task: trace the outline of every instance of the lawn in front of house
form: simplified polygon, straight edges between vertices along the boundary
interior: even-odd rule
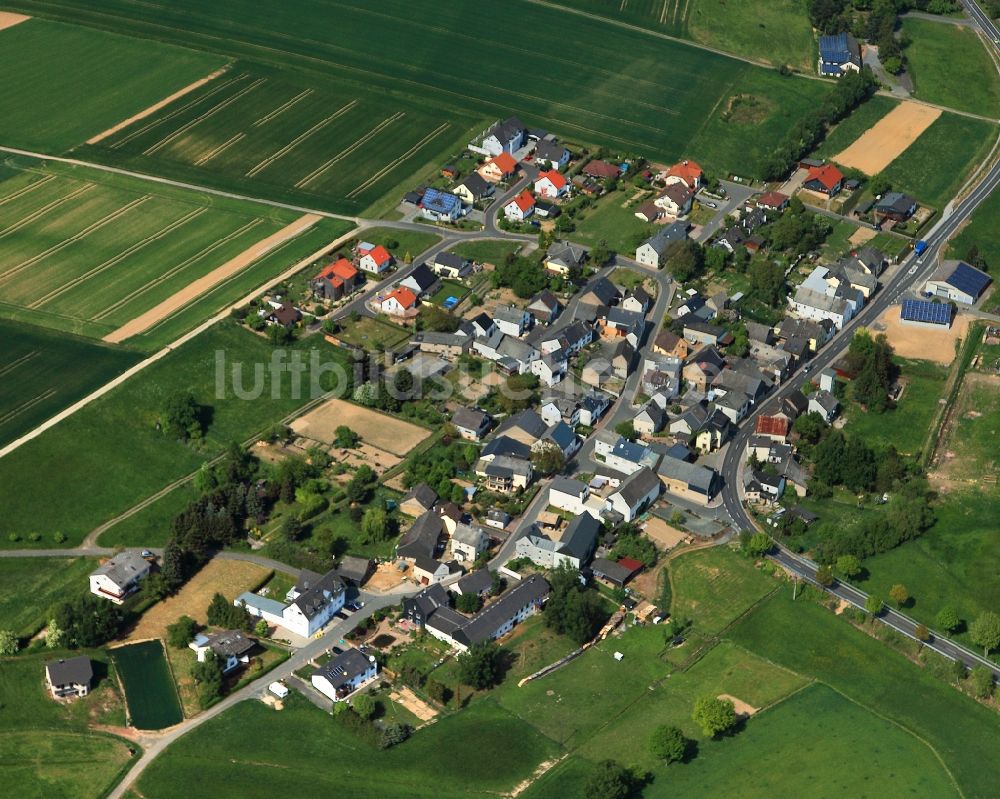
[[[628,257],[634,257],[636,247],[656,232],[657,226],[636,218],[635,213],[642,201],[633,203],[631,199],[636,190],[631,186],[625,184],[621,191],[612,192],[599,199],[594,205],[578,214],[575,221],[576,229],[571,238],[589,247],[599,246],[602,242],[608,249]]]
[[[451,252],[461,257],[480,263],[490,263],[494,264],[502,263],[508,256],[517,252],[523,247],[523,243],[507,240],[481,240],[460,243],[450,249]]]
[[[380,351],[384,348],[393,349],[409,339],[411,330],[381,319],[363,316],[356,321],[345,321],[342,330],[336,334],[339,339],[345,343],[361,347],[372,352]]]

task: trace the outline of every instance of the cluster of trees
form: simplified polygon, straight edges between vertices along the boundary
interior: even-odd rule
[[[799,255],[806,253],[819,247],[831,233],[833,227],[825,217],[809,212],[798,197],[793,197],[790,201],[787,209],[771,223],[764,227],[763,231],[772,249]]]
[[[454,333],[458,328],[461,320],[455,315],[436,305],[422,308],[420,313],[416,320],[417,330],[449,333]]]
[[[186,615],[182,615],[177,621],[167,626],[167,641],[170,646],[174,648],[181,649],[185,648],[192,641],[198,630],[198,624],[194,619]]]
[[[223,675],[222,664],[213,651],[208,651],[203,661],[194,663],[191,673],[195,683],[199,703],[204,710],[223,694]]]
[[[630,769],[611,759],[607,759],[597,763],[588,778],[584,786],[584,799],[627,799],[636,795],[646,780],[637,775]]]
[[[220,593],[215,593],[207,610],[207,620],[209,625],[226,629],[235,629],[249,632],[255,628],[253,618],[243,605],[238,606],[228,600]]]
[[[205,431],[206,425],[205,419],[209,409],[202,407],[191,392],[179,392],[168,397],[159,416],[157,424],[164,434],[173,438],[181,440],[196,440],[201,439]]]
[[[824,139],[829,126],[839,121],[870,97],[877,88],[877,81],[867,67],[859,73],[849,72],[840,78],[821,103],[812,111],[802,115],[772,152],[765,159],[762,171],[766,180],[777,180],[786,176],[798,161],[817,146]]]
[[[529,258],[516,256],[512,254],[506,258],[504,262],[496,265],[491,277],[491,281],[494,288],[506,287],[511,289],[515,295],[521,298],[529,298],[547,286],[548,279],[540,263],[536,260]]]
[[[502,680],[503,672],[503,653],[499,646],[493,641],[485,641],[473,645],[456,659],[459,678],[461,682],[478,690],[488,689],[496,685]]]
[[[550,573],[548,580],[551,588],[551,593],[544,607],[544,619],[547,626],[568,637],[576,644],[581,645],[592,639],[606,619],[607,615],[596,592],[586,589],[580,581],[578,571],[563,565]]]
[[[536,404],[539,398],[537,390],[539,386],[539,376],[529,373],[523,374],[511,374],[506,378],[504,386],[497,390],[492,390],[482,403],[482,407],[489,412],[500,413],[510,415]]]
[[[696,242],[688,239],[673,242],[668,246],[664,254],[664,266],[668,269],[675,280],[680,283],[684,283],[701,276],[705,270],[705,250]]]
[[[384,505],[373,505],[366,509],[361,520],[361,526],[362,540],[366,543],[376,543],[385,541],[395,537],[399,530],[398,520],[388,513]]]
[[[335,703],[333,711],[337,721],[379,749],[386,749],[403,742],[411,736],[413,728],[407,724],[387,723],[375,723],[377,719],[384,713],[384,709],[379,701],[367,693],[362,693],[353,698],[350,705],[344,702]]]
[[[99,646],[114,638],[120,630],[125,617],[120,607],[87,592],[75,598],[59,602],[53,610],[52,621],[55,627],[60,631],[62,644],[70,648],[90,648]]]
[[[650,568],[655,566],[658,556],[658,552],[655,545],[650,539],[645,536],[637,526],[631,523],[625,523],[620,526],[616,532],[617,536],[611,554],[612,559],[631,558],[643,563],[645,567]]]
[[[847,356],[848,366],[855,375],[851,385],[851,396],[870,411],[881,413],[890,408],[889,390],[898,377],[899,369],[892,359],[893,350],[885,335],[881,333],[873,337],[865,330],[861,330],[852,339]]]
[[[565,456],[560,448],[553,443],[550,443],[533,450],[531,454],[531,460],[534,470],[544,476],[549,476],[559,473],[564,469],[566,462]]]
[[[424,451],[411,453],[407,461],[403,482],[406,488],[411,488],[420,483],[426,483],[437,491],[440,496],[446,498],[459,497],[459,502],[464,496],[461,487],[455,485],[451,479],[460,471],[464,471],[474,465],[479,456],[479,450],[475,445],[461,440],[443,441]]]

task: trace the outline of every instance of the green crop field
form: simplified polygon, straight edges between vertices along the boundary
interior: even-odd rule
[[[911,40],[905,51],[909,73],[914,82],[915,89],[914,96],[918,99],[994,118],[1000,116],[1000,77],[980,38],[974,29],[917,18],[906,18],[902,26],[903,35]]]
[[[232,440],[242,441],[270,426],[307,402],[312,392],[310,354],[314,350],[322,363],[346,363],[346,353],[316,338],[295,343],[285,354],[298,353],[308,368],[296,395],[289,371],[281,375],[281,385],[272,392],[270,364],[275,351],[268,341],[227,321],[215,326],[152,365],[138,375],[0,460],[0,491],[4,512],[0,517],[0,545],[7,547],[53,547],[52,533],[64,532],[70,545],[78,544],[86,533],[169,484],[197,470],[204,461],[218,454]],[[198,445],[169,439],[155,428],[167,397],[190,390],[211,417],[205,439]],[[255,363],[262,368],[261,396],[251,401],[237,398],[231,379],[234,367],[240,369],[242,385],[247,392],[253,388]],[[220,368],[224,393],[217,395],[216,368]],[[44,534],[41,542],[26,540],[36,530]],[[58,464],[59,479],[53,479],[53,464]],[[9,540],[12,532],[23,539],[17,542]]]
[[[87,558],[1,558],[0,563],[0,617],[5,629],[9,629],[19,636],[30,638],[49,622],[48,611],[58,602],[87,591],[88,575],[97,565],[97,560]]]
[[[448,148],[461,147],[477,120],[459,112],[443,115],[417,101],[389,98],[336,83],[305,78],[300,74],[258,69],[240,63],[215,80],[100,143],[112,156],[149,171],[163,165],[172,173],[216,184],[237,184],[278,196],[294,196],[302,202],[324,204],[335,201],[336,207],[357,212]]]
[[[884,644],[849,627],[847,623],[812,602],[793,602],[788,586],[739,623],[729,636],[752,652],[799,673],[816,677],[852,700],[894,722],[932,746],[968,798],[995,796],[995,781],[991,772],[981,766],[1000,758],[1000,720],[995,713],[956,691],[953,687],[912,664]]]
[[[524,0],[513,2],[506,12],[520,20],[516,39],[499,38],[482,47],[482,16],[477,4],[452,0],[422,8],[420,19],[414,19],[407,0],[387,0],[375,8],[357,1],[312,6],[313,13],[303,14],[300,6],[263,9],[247,0],[217,6],[186,0],[166,6],[109,0],[97,11],[84,0],[24,0],[22,6],[105,28],[213,50],[242,59],[217,85],[207,84],[198,97],[222,87],[220,93],[128,142],[110,139],[88,152],[97,157],[143,164],[143,169],[190,175],[194,171],[220,184],[265,187],[272,193],[311,199],[354,213],[406,175],[383,179],[379,171],[400,154],[399,150],[375,158],[364,144],[310,182],[300,184],[378,123],[404,112],[424,137],[444,123],[453,126],[437,140],[439,158],[458,141],[463,126],[475,129],[512,112],[531,125],[542,125],[575,142],[600,144],[665,160],[690,154],[720,173],[754,173],[763,154],[797,117],[830,89],[822,82],[780,78],[777,74],[713,52]],[[306,98],[259,127],[277,129],[313,111],[264,147],[256,144],[266,134],[253,124],[312,86],[321,76],[330,100],[317,109]],[[369,114],[352,138],[338,133],[341,124],[369,105],[363,97],[379,96],[378,114]],[[126,137],[174,112],[196,96],[136,126]],[[244,97],[271,97],[248,115]],[[210,116],[198,119],[241,91],[249,92]],[[553,29],[573,47],[551,48]],[[313,73],[276,73],[251,62]],[[338,31],[336,39],[314,35],[328,25]],[[211,152],[242,133],[243,137],[217,155]],[[614,64],[592,55],[596,52],[615,53]],[[508,78],[513,60],[524,78]],[[340,118],[325,120],[358,99]],[[264,160],[288,147],[275,164]],[[173,122],[194,122],[189,132]],[[375,37],[382,44],[376,51],[368,43]],[[719,143],[722,133],[738,141]],[[202,138],[214,143],[200,150]],[[193,162],[210,155],[200,168]],[[296,139],[325,123],[296,144]],[[234,34],[232,20],[241,20]]]
[[[0,445],[8,443],[122,372],[140,358],[136,354],[89,342],[67,334],[57,333],[0,319],[0,341],[4,342],[0,356]]]
[[[183,717],[175,686],[167,662],[162,642],[154,640],[123,646],[112,650],[112,656],[124,688],[131,723],[138,729],[158,730],[180,723]]]
[[[867,412],[855,403],[848,403],[846,410],[847,422],[845,432],[860,436],[871,445],[892,444],[902,454],[918,456],[930,432],[932,420],[939,407],[938,402],[942,395],[948,370],[930,361],[899,359],[900,377],[905,383],[905,388],[896,408],[881,414]]]
[[[834,127],[815,151],[816,157],[830,158],[844,150],[897,106],[899,101],[888,97],[877,95],[870,98]]]
[[[689,0],[691,7],[687,21],[689,37],[699,43],[744,57],[769,63],[776,66],[787,65],[805,72],[814,72],[816,68],[817,49],[805,2],[801,0],[742,0],[736,3],[725,0]]]
[[[100,337],[125,324],[295,220],[298,213],[261,205],[246,204],[88,169],[38,168],[33,166],[0,185],[0,312],[55,327]]]
[[[987,154],[997,139],[998,131],[997,126],[988,122],[944,112],[924,133],[885,168],[882,173],[897,190],[909,192],[922,202],[937,208],[942,208],[968,178],[973,169]]]
[[[742,57],[779,66],[786,64],[803,71],[812,71],[815,67],[816,46],[803,0],[741,0],[735,3],[724,0],[544,0],[555,7],[572,9],[663,34],[688,38],[695,42]]]
[[[88,729],[91,722],[121,726],[124,722],[120,696],[108,676],[107,656],[101,651],[74,652],[48,650],[40,654],[27,654],[0,660],[0,703],[3,729],[0,733],[0,770],[7,794],[40,799],[77,799],[103,796],[130,763],[129,748],[133,743]],[[85,653],[92,660],[96,683],[87,697],[67,703],[53,701],[44,685],[44,663],[48,660]]]
[[[217,55],[34,18],[0,32],[0,72],[4,77],[4,90],[0,95],[0,145],[37,149],[47,153],[60,152],[80,144],[221,67],[227,60]]]
[[[529,776],[539,761],[555,755],[557,746],[493,702],[481,702],[459,714],[441,719],[405,743],[385,751],[377,751],[293,692],[279,713],[258,702],[243,702],[175,743],[143,773],[137,788],[146,799],[170,799],[190,796],[209,783],[216,799],[262,799],[273,796],[276,787],[308,796],[344,792],[348,774],[350,796],[407,799],[433,796],[442,799],[484,799],[504,793]],[[283,748],[280,758],[275,757],[275,741],[296,740],[296,746]],[[263,733],[248,736],[249,728]]]

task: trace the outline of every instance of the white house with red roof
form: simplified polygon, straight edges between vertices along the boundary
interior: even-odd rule
[[[696,192],[702,186],[703,180],[703,170],[695,161],[685,160],[671,166],[667,171],[664,180],[667,185],[675,183],[681,183],[689,189]]]
[[[511,178],[517,170],[517,161],[508,153],[504,152],[487,161],[477,170],[479,175],[484,179],[492,183],[496,183]]]
[[[417,295],[407,287],[398,287],[393,291],[381,300],[379,305],[381,312],[391,315],[402,316],[415,309],[417,305]]]
[[[504,207],[504,213],[507,219],[514,221],[523,221],[529,217],[534,213],[535,205],[535,200],[530,191],[526,189],[510,200]]]
[[[789,205],[789,196],[780,192],[774,191],[769,191],[760,195],[756,201],[758,207],[776,211],[784,210]]]
[[[385,247],[381,245],[374,245],[367,242],[363,242],[357,246],[357,253],[359,257],[359,265],[362,270],[376,274],[379,274],[387,270],[392,264],[393,259],[391,255]]]
[[[548,170],[539,173],[534,184],[534,190],[536,195],[548,199],[555,199],[564,196],[568,190],[568,181],[561,173],[555,170]]]
[[[804,189],[824,194],[832,198],[841,190],[844,180],[844,176],[838,168],[832,164],[828,163],[810,168],[803,184]]]

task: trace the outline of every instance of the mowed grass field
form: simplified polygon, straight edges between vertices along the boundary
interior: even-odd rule
[[[49,622],[48,611],[58,602],[86,592],[88,584],[88,575],[97,565],[97,560],[90,558],[0,558],[0,616],[3,620],[4,629],[9,629],[20,637],[31,637]]]
[[[301,216],[295,212],[205,195],[84,168],[32,167],[0,183],[0,314],[34,320],[41,324],[99,337],[128,322]]]
[[[140,358],[135,353],[89,342],[65,333],[60,333],[0,319],[0,445],[8,443],[122,372]]]
[[[252,186],[254,191],[296,196],[303,202],[326,204],[330,201],[347,210],[359,211],[445,149],[461,146],[477,120],[461,113],[444,114],[422,107],[421,103],[372,94],[331,81],[310,80],[298,73],[261,70],[239,64],[225,74],[163,108],[159,113],[137,122],[101,143],[114,157],[124,156],[131,164],[148,170],[168,163],[172,172],[187,174],[195,179]]]
[[[183,717],[175,685],[170,673],[162,643],[158,639],[114,648],[111,655],[125,691],[130,721],[137,729],[154,730],[166,728],[180,722]]]
[[[970,28],[915,18],[905,18],[901,31],[912,40],[905,52],[908,63],[908,71],[913,79],[915,88],[914,96],[922,100],[993,118],[1000,116],[1000,77],[979,36]]]
[[[960,259],[965,257],[971,247],[976,246],[991,267],[1000,266],[1000,225],[996,224],[1000,216],[1000,192],[993,192],[974,213],[969,222],[949,244],[948,257]]]
[[[40,19],[32,19],[0,32],[0,72],[4,77],[4,88],[0,96],[0,143],[7,146],[32,149],[48,153],[65,151],[223,66],[227,59],[218,55]]]
[[[270,363],[275,348],[266,340],[226,320],[168,354],[140,374],[0,460],[0,547],[53,547],[51,534],[57,530],[68,536],[67,546],[77,545],[86,533],[175,481],[190,474],[234,440],[243,441],[269,427],[307,402],[311,393],[310,354],[315,348],[319,365],[335,361],[347,364],[347,354],[316,337],[292,345],[308,367],[296,394],[290,373],[281,374],[281,385],[272,389]],[[165,436],[155,427],[167,399],[176,393],[190,391],[211,418],[205,438],[198,444],[188,444]],[[263,375],[258,399],[238,399],[233,388],[233,369],[238,369],[243,390],[253,392],[255,364],[260,364]],[[33,542],[26,537],[36,530],[43,533],[43,541]],[[217,395],[217,367],[224,391]],[[12,532],[21,538],[17,542],[9,540]],[[332,387],[323,382],[320,392]]]
[[[0,704],[3,722],[0,732],[0,774],[7,794],[34,799],[94,799],[104,795],[130,762],[129,747],[136,744],[89,729],[92,723],[122,725],[125,717],[120,696],[110,677],[106,653],[95,651],[77,652],[45,650],[40,654],[27,654],[0,660]],[[69,657],[83,653],[91,658],[95,674],[95,684],[87,697],[70,703],[55,702],[49,695],[44,683],[44,662],[59,657]]]
[[[221,103],[225,92],[249,92],[225,107],[206,105],[188,121],[211,112],[187,130],[169,125],[141,137],[112,150],[115,141],[102,142],[97,157],[127,160],[127,149],[148,168],[169,172],[204,157],[236,136],[245,135],[199,168],[228,185],[256,185],[300,197],[308,194],[332,209],[355,210],[363,206],[367,180],[375,179],[370,197],[385,193],[408,169],[393,177],[378,177],[391,158],[376,156],[378,135],[300,188],[300,183],[395,113],[406,112],[410,121],[401,130],[428,133],[463,114],[473,131],[515,112],[529,125],[545,127],[574,142],[601,144],[663,160],[689,154],[719,173],[751,174],[759,167],[760,149],[772,147],[805,106],[812,106],[830,87],[818,81],[781,80],[761,69],[719,54],[525,0],[510,3],[504,11],[519,21],[517,37],[494,37],[484,46],[482,13],[477,4],[452,0],[422,8],[418,19],[406,0],[387,0],[376,7],[364,2],[317,3],[265,9],[246,0],[215,6],[188,0],[166,6],[110,0],[96,10],[83,0],[54,3],[27,0],[25,7],[121,31],[215,50],[247,61],[235,65],[227,79],[247,76],[208,100]],[[753,141],[700,152],[697,147],[734,126],[711,131],[701,140],[706,121],[724,113],[732,96],[744,87],[763,96],[753,114],[743,114],[737,134]],[[307,97],[258,127],[254,123],[310,88],[308,75],[295,71],[296,79],[271,77],[248,66],[253,61],[308,71],[324,81],[329,100],[315,104]],[[347,135],[337,132],[360,112],[364,121]],[[285,132],[259,149],[253,144],[287,124]],[[378,97],[377,112],[362,113],[369,97]],[[552,31],[573,46],[552,47]],[[269,101],[252,103],[252,115],[241,109],[251,96]],[[315,35],[327,26],[338,31],[336,38]],[[613,62],[593,54],[614,53]],[[198,144],[201,137],[211,138],[212,146]],[[416,109],[431,119],[427,128]],[[228,158],[238,159],[216,174]],[[320,190],[342,192],[318,197]],[[343,109],[345,115],[325,121]]]

